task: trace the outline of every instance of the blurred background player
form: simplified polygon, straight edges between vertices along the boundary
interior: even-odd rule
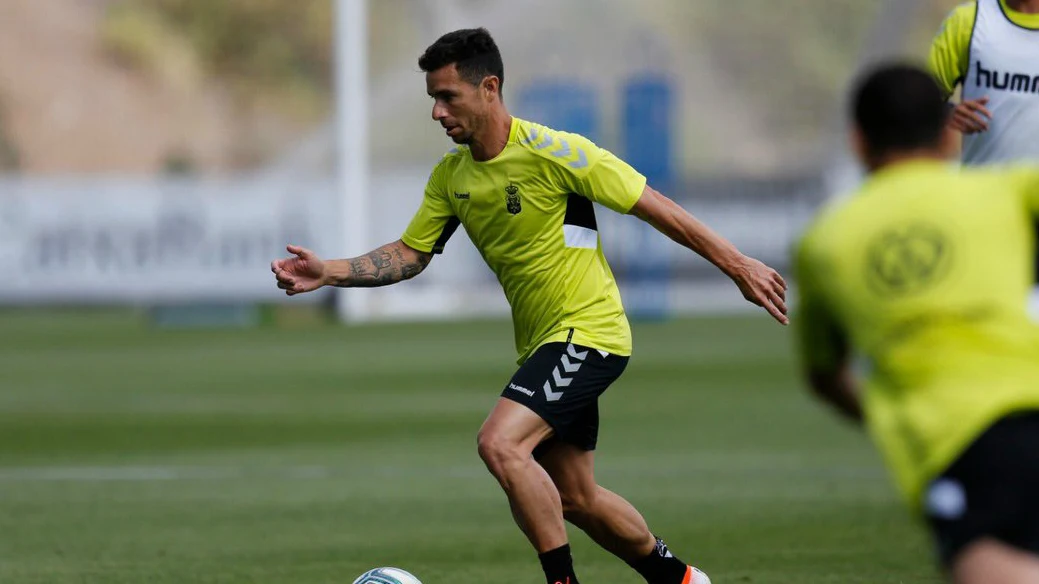
[[[962,160],[965,165],[975,165],[1024,161],[1039,164],[1039,0],[978,0],[958,6],[948,15],[931,47],[929,66],[946,98],[951,98],[958,84],[962,87],[961,100],[955,106],[949,119],[949,127],[963,134]],[[1039,285],[1033,289],[1031,304],[1033,315],[1039,316]],[[1039,255],[1035,268],[1039,278]]]
[[[1039,379],[1039,328],[1025,317],[1025,300],[1032,277],[1031,262],[1036,243],[1032,223],[1039,214],[1039,170],[950,169],[943,158],[952,149],[943,130],[946,120],[943,92],[922,68],[889,64],[868,75],[855,90],[853,107],[855,147],[871,176],[857,195],[823,212],[805,233],[795,258],[800,290],[797,339],[808,382],[816,393],[854,421],[865,419],[910,507],[928,518],[942,561],[957,583],[1039,583]],[[852,353],[864,356],[866,373],[865,393],[861,395],[852,371]]]
[[[450,151],[432,171],[421,206],[401,239],[356,258],[323,262],[312,251],[290,246],[292,257],[272,263],[279,287],[293,295],[331,285],[344,287],[389,285],[419,274],[461,224],[502,285],[511,306],[520,366],[478,434],[478,453],[506,493],[516,521],[538,553],[549,584],[577,584],[563,517],[580,528],[601,546],[628,563],[651,584],[690,584],[710,582],[703,573],[681,561],[650,531],[640,513],[623,498],[595,484],[593,457],[598,431],[598,398],[624,370],[631,352],[631,333],[614,279],[602,252],[592,201],[618,212],[634,214],[715,264],[735,281],[747,299],[763,307],[785,325],[785,283],[776,271],[738,252],[733,245],[646,184],[646,179],[627,164],[579,135],[559,132],[511,116],[502,101],[503,63],[495,42],[485,29],[465,29],[446,34],[429,47],[419,60],[433,104],[432,115],[458,147]]]

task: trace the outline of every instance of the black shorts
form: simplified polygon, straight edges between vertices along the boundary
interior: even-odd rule
[[[595,349],[563,342],[542,345],[523,363],[502,392],[503,397],[524,405],[536,413],[554,429],[554,435],[536,448],[534,452],[535,459],[548,448],[554,440],[561,440],[585,450],[594,450],[597,442],[599,419],[598,398],[624,371],[629,358],[601,352]]]
[[[943,564],[949,568],[959,553],[976,540],[989,537],[1024,551],[1039,555],[1039,411],[1029,411],[1007,416],[990,427],[943,473],[930,484],[924,495],[924,509],[936,540],[937,550]]]

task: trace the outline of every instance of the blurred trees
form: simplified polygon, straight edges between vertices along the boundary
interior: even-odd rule
[[[331,70],[332,0],[113,0],[109,5],[102,31],[104,47],[126,65],[144,70],[170,83],[189,88],[207,78],[218,77],[231,92],[231,97],[245,107],[269,107],[295,118],[312,119],[327,112]]]

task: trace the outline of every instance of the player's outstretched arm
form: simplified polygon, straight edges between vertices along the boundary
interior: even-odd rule
[[[664,195],[647,186],[630,213],[649,223],[673,240],[697,253],[718,267],[735,282],[747,300],[766,309],[781,324],[788,324],[787,309],[785,302],[786,283],[779,273],[759,261],[744,255],[731,243]]]
[[[432,259],[432,253],[418,251],[397,240],[356,258],[332,260],[322,260],[313,251],[290,244],[286,249],[294,256],[273,261],[271,267],[279,288],[285,290],[288,296],[316,290],[324,286],[353,287],[377,287],[396,283],[413,277],[422,272]]]

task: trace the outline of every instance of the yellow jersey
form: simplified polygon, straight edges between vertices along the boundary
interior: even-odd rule
[[[627,213],[641,197],[647,179],[617,157],[579,135],[557,131],[513,117],[508,141],[502,152],[489,161],[475,161],[466,145],[451,150],[432,171],[419,209],[402,236],[402,242],[419,251],[439,253],[457,226],[461,225],[500,282],[512,311],[516,347],[522,362],[540,346],[549,342],[568,341],[622,356],[631,355],[631,334],[618,288],[599,241],[593,201],[620,213]]]
[[[796,316],[798,347],[805,364],[818,371],[837,368],[841,346],[850,346],[864,362],[865,386],[863,404],[868,426],[909,505],[919,511],[923,487],[946,468],[992,423],[1014,410],[1039,409],[1039,327],[1026,317],[1026,298],[1032,283],[1035,246],[1034,218],[1039,217],[1039,170],[960,169],[934,160],[901,163],[873,174],[854,197],[834,203],[809,226],[798,245],[795,261],[800,305]]]

